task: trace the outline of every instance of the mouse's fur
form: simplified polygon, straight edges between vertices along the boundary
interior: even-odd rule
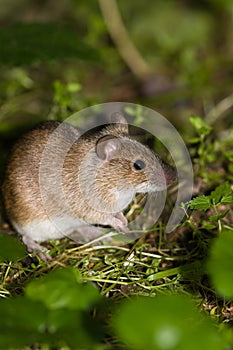
[[[113,116],[113,123],[106,126],[100,131],[80,135],[78,130],[70,124],[55,122],[46,122],[24,135],[14,146],[7,166],[5,180],[3,186],[3,199],[7,215],[15,229],[22,235],[24,243],[28,246],[29,250],[39,250],[41,246],[34,242],[60,238],[71,234],[75,231],[80,231],[85,241],[85,224],[92,224],[109,225],[122,232],[127,232],[127,221],[122,212],[132,200],[136,192],[149,192],[162,190],[175,180],[175,172],[147,147],[129,137],[127,123],[123,116],[118,113]],[[88,236],[87,240],[95,236],[93,229],[90,237]],[[144,169],[138,169],[143,165]]]

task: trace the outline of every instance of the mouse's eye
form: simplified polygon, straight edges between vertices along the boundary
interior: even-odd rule
[[[133,164],[133,168],[137,171],[143,170],[146,166],[145,162],[144,161],[139,159],[140,160],[136,160]]]

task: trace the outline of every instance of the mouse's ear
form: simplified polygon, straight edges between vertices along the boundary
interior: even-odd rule
[[[110,161],[117,153],[120,149],[121,146],[120,141],[117,137],[107,136],[103,136],[105,137],[100,138],[97,143],[96,146],[96,153],[99,158],[106,161]]]
[[[119,134],[122,135],[126,134],[127,136],[129,131],[128,129],[128,125],[127,121],[123,115],[123,114],[119,112],[116,112],[111,115],[111,122],[115,124],[114,127],[115,129],[119,130]]]

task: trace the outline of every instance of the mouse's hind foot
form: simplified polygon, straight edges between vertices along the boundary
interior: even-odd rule
[[[37,254],[40,258],[42,260],[46,262],[48,262],[52,261],[52,257],[50,256],[48,252],[50,252],[45,247],[37,243],[31,238],[25,235],[23,235],[22,238],[23,243],[27,246],[27,249],[29,253]]]

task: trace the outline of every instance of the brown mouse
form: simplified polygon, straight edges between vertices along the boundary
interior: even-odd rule
[[[3,188],[3,200],[7,216],[15,229],[20,234],[29,251],[36,251],[40,252],[43,247],[36,243],[71,235],[75,231],[80,232],[82,238],[87,241],[97,235],[98,228],[92,226],[85,238],[87,226],[96,224],[101,225],[108,225],[121,232],[126,233],[128,223],[122,211],[128,206],[137,192],[150,192],[163,190],[176,180],[176,174],[173,168],[163,162],[159,156],[154,153],[147,147],[129,136],[127,121],[121,113],[113,113],[112,122],[101,129],[81,135],[77,128],[70,124],[53,121],[45,122],[24,135],[14,146],[7,166]],[[43,254],[39,255],[44,258]]]

